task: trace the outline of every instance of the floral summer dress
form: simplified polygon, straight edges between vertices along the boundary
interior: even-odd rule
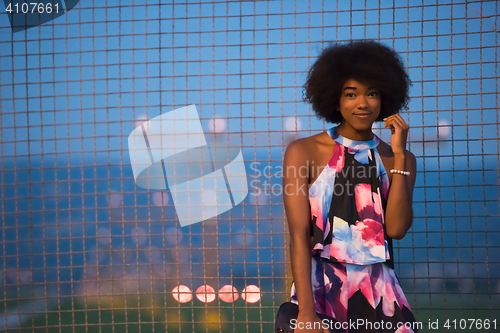
[[[348,332],[417,332],[414,326],[399,323],[414,323],[415,319],[405,296],[393,271],[392,240],[385,235],[384,216],[389,188],[389,179],[377,149],[380,139],[375,135],[371,141],[353,141],[338,134],[334,127],[326,131],[336,143],[331,158],[318,177],[309,189],[309,198],[311,210],[311,232],[313,244],[312,261],[312,281],[313,295],[317,312],[335,318],[338,322],[349,323],[363,320],[366,324],[348,328]],[[298,303],[295,288],[293,284],[291,302]]]

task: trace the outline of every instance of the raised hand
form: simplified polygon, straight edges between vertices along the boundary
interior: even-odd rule
[[[392,134],[391,137],[391,147],[395,155],[400,154],[404,154],[406,150],[407,135],[408,133],[409,127],[403,119],[400,114],[395,114],[383,119],[385,122],[384,127],[390,129]]]

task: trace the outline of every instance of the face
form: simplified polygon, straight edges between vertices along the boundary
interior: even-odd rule
[[[342,115],[344,126],[348,126],[355,130],[360,131],[371,129],[372,124],[379,116],[381,108],[381,98],[379,90],[377,88],[369,86],[353,79],[349,79],[343,84],[341,95],[339,109]]]

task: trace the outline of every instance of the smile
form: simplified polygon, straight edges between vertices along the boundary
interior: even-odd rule
[[[369,118],[371,115],[371,113],[360,113],[356,114],[357,113],[353,114],[355,117],[364,118]]]

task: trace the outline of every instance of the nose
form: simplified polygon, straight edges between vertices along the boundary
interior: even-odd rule
[[[368,103],[367,101],[367,97],[363,95],[360,95],[358,98],[358,107],[359,109],[363,109],[367,107]]]

